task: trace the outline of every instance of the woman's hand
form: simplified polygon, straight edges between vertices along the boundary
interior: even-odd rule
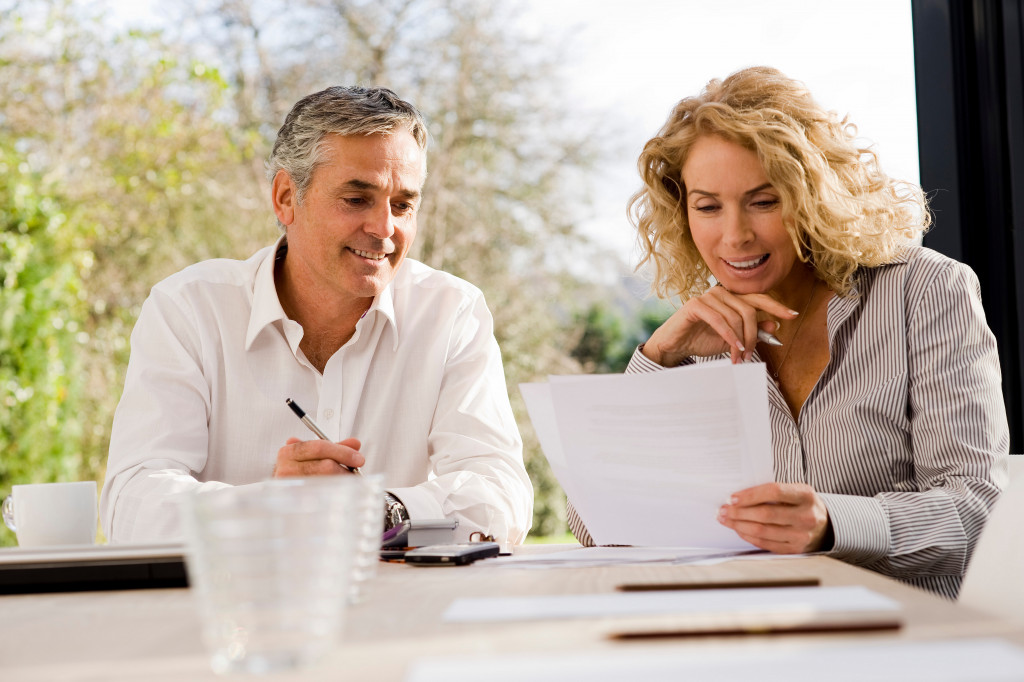
[[[652,334],[642,351],[648,358],[666,367],[676,366],[689,356],[709,356],[729,352],[733,364],[750,359],[756,344],[758,328],[772,333],[778,329],[778,320],[792,320],[799,314],[766,294],[733,294],[721,286],[715,286],[700,296],[689,300]]]
[[[717,516],[720,523],[736,531],[741,538],[762,549],[781,554],[805,553],[820,550],[829,527],[829,520],[827,510],[822,500],[808,484],[767,483],[734,493],[730,503],[721,507]]]

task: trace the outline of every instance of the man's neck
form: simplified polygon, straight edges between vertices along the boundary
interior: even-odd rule
[[[279,300],[287,317],[299,323],[303,330],[303,337],[300,346],[309,361],[322,373],[330,357],[348,341],[354,333],[356,325],[372,304],[373,298],[356,299],[325,294],[315,286],[305,286],[285,270],[286,258],[280,258],[275,262],[274,278]]]

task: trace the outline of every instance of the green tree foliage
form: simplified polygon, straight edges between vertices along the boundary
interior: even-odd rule
[[[88,5],[67,0],[0,1],[0,117],[2,248],[0,369],[1,437],[0,490],[21,480],[102,478],[110,426],[127,362],[130,329],[151,285],[187,264],[209,257],[245,257],[277,236],[262,164],[285,113],[300,96],[333,84],[387,85],[422,108],[430,125],[429,174],[414,257],[468,279],[484,290],[495,318],[495,331],[503,351],[509,390],[525,440],[527,466],[537,490],[534,534],[556,534],[564,529],[564,496],[546,466],[516,387],[550,373],[571,373],[596,367],[582,350],[574,357],[571,340],[607,326],[607,320],[575,314],[587,285],[566,264],[587,261],[587,245],[574,220],[588,201],[584,175],[599,159],[603,142],[561,96],[556,47],[527,41],[515,31],[515,4],[469,0],[210,0],[160,4],[170,20],[160,31],[116,30]]]
[[[61,210],[62,200],[5,140],[0,140],[0,406],[0,487],[6,488],[11,484],[84,479],[93,476],[80,448],[82,424],[77,418],[82,398],[81,366],[79,361],[84,308],[81,272],[86,264],[68,237],[74,232],[73,221]]]
[[[586,373],[619,373],[625,370],[637,346],[651,336],[653,332],[665,322],[673,311],[668,305],[662,302],[650,302],[641,310],[638,319],[632,311],[626,313],[615,308],[603,299],[591,304],[589,308],[576,314],[578,340],[569,354],[578,361]]]

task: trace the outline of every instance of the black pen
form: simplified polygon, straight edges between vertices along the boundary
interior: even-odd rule
[[[332,441],[307,415],[298,404],[289,398],[286,398],[286,403],[299,418],[307,428],[315,434],[319,439],[327,441]],[[343,467],[356,474],[360,473],[359,469],[342,464]]]

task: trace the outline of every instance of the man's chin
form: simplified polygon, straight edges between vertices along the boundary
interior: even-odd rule
[[[388,270],[385,277],[383,272],[376,276],[367,278],[363,278],[350,289],[355,296],[359,298],[371,298],[377,296],[387,288],[394,279],[394,271]]]

